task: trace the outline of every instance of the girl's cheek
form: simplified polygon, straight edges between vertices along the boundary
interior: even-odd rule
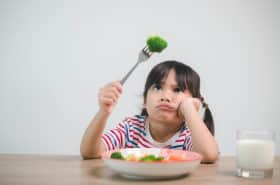
[[[190,95],[182,94],[181,94],[179,98],[179,100],[180,102],[184,100],[185,98],[189,96]]]
[[[177,101],[178,107],[180,105],[182,101],[186,98],[191,97],[189,94],[182,93],[178,98]]]
[[[183,94],[184,94],[185,97],[192,97],[192,95],[189,90],[185,90]]]

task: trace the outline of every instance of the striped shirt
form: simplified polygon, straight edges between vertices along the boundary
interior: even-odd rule
[[[191,134],[189,128],[184,124],[180,130],[172,137],[168,141],[161,143],[154,141],[149,131],[149,126],[145,121],[145,116],[137,115],[133,117],[128,117],[124,120],[118,124],[116,128],[109,130],[102,135],[102,141],[107,151],[116,149],[125,148],[166,148],[173,149],[186,150],[190,151],[192,148],[191,138]]]

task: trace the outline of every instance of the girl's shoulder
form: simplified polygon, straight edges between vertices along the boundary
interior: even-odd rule
[[[136,125],[134,124],[141,126],[139,125],[143,126],[142,125],[144,126],[145,124],[145,120],[146,116],[138,115],[133,115],[135,116],[130,116],[125,118],[123,122],[130,125]]]

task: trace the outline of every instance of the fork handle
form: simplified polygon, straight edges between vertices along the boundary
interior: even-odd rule
[[[130,70],[122,79],[120,82],[122,85],[125,83],[128,78],[138,65],[140,62],[137,62]]]

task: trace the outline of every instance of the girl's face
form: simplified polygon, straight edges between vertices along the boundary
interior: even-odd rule
[[[186,89],[184,92],[179,88],[177,83],[176,81],[176,77],[175,70],[171,69],[165,79],[162,80],[160,84],[154,84],[148,89],[146,100],[145,107],[148,113],[150,121],[155,121],[159,122],[177,124],[181,124],[183,120],[182,120],[178,117],[177,110],[183,98],[192,96],[190,92]]]

